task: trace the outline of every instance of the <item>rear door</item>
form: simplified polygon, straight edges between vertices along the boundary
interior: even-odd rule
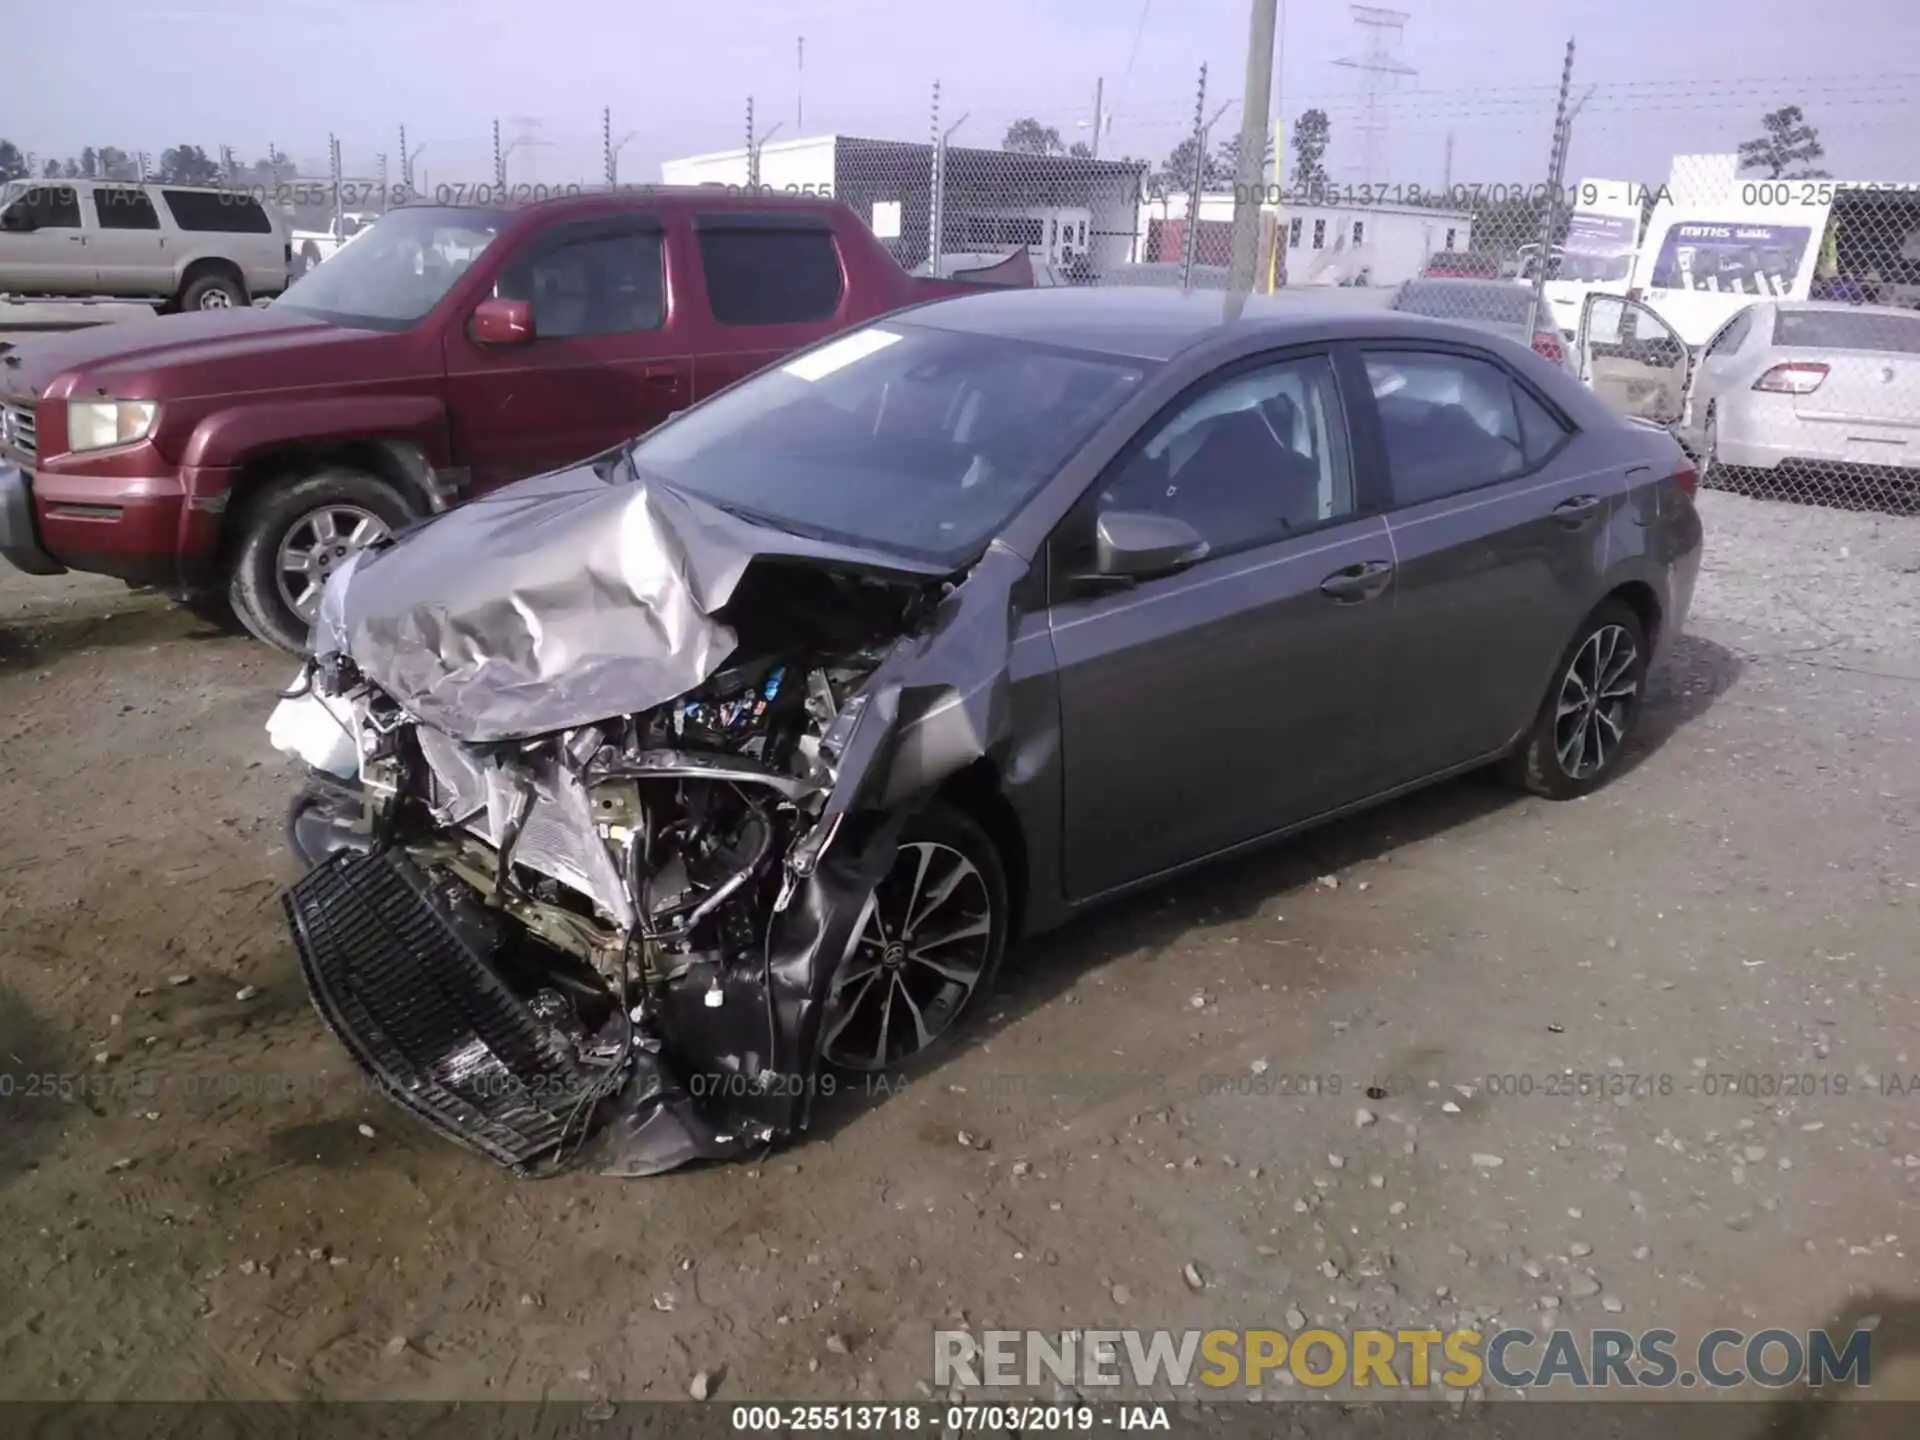
[[[475,487],[483,489],[572,464],[649,430],[688,403],[692,377],[689,336],[696,328],[681,301],[682,277],[669,275],[667,230],[656,215],[628,215],[555,227],[531,238],[501,264],[492,289],[494,297],[525,300],[532,306],[534,336],[528,344],[494,347],[475,342],[466,325],[450,328],[446,339],[448,392],[456,454],[471,470]]]
[[[99,286],[104,294],[135,296],[157,296],[170,294],[174,287],[173,257],[168,254],[161,220],[149,192],[141,186],[98,184],[91,191],[96,221],[95,236],[91,245]]]
[[[1579,376],[1600,399],[1622,414],[1672,427],[1682,420],[1692,358],[1690,348],[1664,316],[1648,306],[1621,296],[1592,292],[1584,303],[1576,341]]]
[[[92,260],[94,235],[83,216],[79,191],[71,185],[30,181],[16,193],[0,219],[0,290],[46,295],[95,294],[98,283]]]
[[[1388,693],[1375,661],[1394,578],[1386,527],[1357,483],[1344,394],[1328,352],[1307,350],[1262,357],[1197,386],[1150,424],[1094,485],[1052,539],[1048,559],[1054,589],[1050,626],[1058,671],[1064,758],[1064,870],[1068,894],[1081,900],[1312,817],[1365,793]],[[1117,586],[1090,578],[1095,522],[1103,512],[1166,514],[1192,524],[1211,550],[1179,572]]]
[[[261,201],[244,193],[168,188],[160,192],[166,216],[173,224],[163,239],[172,271],[177,274],[183,262],[202,256],[221,258],[238,266],[249,295],[276,295],[287,286],[288,246]]]
[[[1381,648],[1398,722],[1383,732],[1375,788],[1382,792],[1491,754],[1515,737],[1538,706],[1555,660],[1598,595],[1606,561],[1606,520],[1626,492],[1625,470],[1595,470],[1582,462],[1583,448],[1568,419],[1493,355],[1466,345],[1376,342],[1346,352],[1367,422],[1361,454],[1384,473],[1392,501],[1387,521],[1395,562],[1395,600]]]
[[[694,364],[694,400],[701,400],[763,367],[840,329],[851,320],[849,287],[842,257],[829,221],[824,215],[772,210],[731,212],[717,210],[694,213],[691,238],[699,275],[699,287],[712,327]]]

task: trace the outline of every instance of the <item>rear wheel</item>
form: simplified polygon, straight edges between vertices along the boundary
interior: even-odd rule
[[[187,312],[244,308],[248,303],[244,286],[237,276],[219,271],[207,271],[194,276],[183,286],[176,303],[180,311]]]
[[[1588,616],[1563,656],[1534,724],[1510,763],[1510,777],[1529,791],[1552,799],[1572,799],[1594,792],[1614,774],[1640,717],[1648,662],[1646,631],[1638,616],[1624,603],[1609,599]]]
[[[832,982],[824,1025],[823,1056],[831,1065],[860,1073],[884,1072],[921,1059],[945,1045],[965,1020],[975,1015],[995,979],[1007,939],[1008,891],[1002,863],[992,840],[975,820],[957,809],[936,805],[913,819],[904,829],[892,867],[876,888],[853,945]]]
[[[228,594],[235,614],[255,637],[296,655],[305,652],[322,590],[330,577],[354,553],[409,523],[414,511],[396,489],[373,475],[349,469],[331,469],[290,483],[273,486],[258,495],[244,513]]]

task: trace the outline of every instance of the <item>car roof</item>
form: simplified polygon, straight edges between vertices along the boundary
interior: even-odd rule
[[[409,198],[405,208],[461,208],[553,214],[578,212],[600,214],[624,209],[687,208],[716,205],[729,210],[797,210],[817,213],[822,207],[839,207],[841,202],[828,195],[777,192],[765,187],[714,184],[687,186],[648,184],[608,186],[508,186],[506,195],[492,197],[490,185],[436,186],[433,194]]]
[[[991,290],[980,294],[931,302],[905,312],[909,323],[1151,361],[1163,361],[1224,334],[1270,335],[1275,344],[1417,334],[1484,344],[1485,334],[1469,327],[1381,308],[1358,309],[1294,294],[1258,295],[1216,291],[1183,291],[1158,287],[1113,286]]]

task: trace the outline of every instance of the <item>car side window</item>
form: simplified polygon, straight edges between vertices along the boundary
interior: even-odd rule
[[[1345,419],[1331,361],[1323,354],[1263,365],[1208,385],[1150,433],[1096,488],[1100,510],[1166,514],[1191,524],[1216,555],[1276,540],[1355,513],[1355,499]]]
[[[77,191],[74,187],[35,185],[29,187],[12,208],[17,208],[25,215],[31,215],[36,229],[80,229],[81,221]]]
[[[1390,489],[1395,506],[1404,507],[1465,492],[1522,473],[1532,465],[1516,399],[1516,388],[1503,370],[1488,361],[1451,353],[1411,351],[1374,351],[1364,356],[1387,453]]]
[[[1726,325],[1710,344],[1701,359],[1731,356],[1739,351],[1751,327],[1752,321],[1752,312],[1748,310],[1742,312]]]
[[[844,284],[833,234],[824,229],[729,228],[708,223],[699,230],[699,246],[710,306],[715,319],[723,325],[738,326],[817,322],[831,318],[839,308]]]
[[[159,217],[151,200],[145,190],[129,187],[97,186],[92,194],[100,228],[104,230],[160,230]]]
[[[1573,432],[1558,415],[1551,411],[1523,387],[1509,380],[1520,427],[1524,454],[1529,468],[1542,462]]]
[[[664,325],[663,237],[659,232],[648,230],[584,236],[514,259],[502,273],[495,289],[496,298],[522,299],[532,303],[535,340],[573,338],[654,330]]]

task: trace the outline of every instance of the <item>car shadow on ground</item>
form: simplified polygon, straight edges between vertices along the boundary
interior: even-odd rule
[[[89,609],[54,615],[23,615],[0,621],[0,674],[41,668],[88,651],[115,651],[184,640],[197,641],[233,638],[238,630],[199,617],[182,607],[129,598],[123,608]]]
[[[1089,972],[1130,952],[1162,950],[1201,930],[1250,920],[1276,899],[1316,883],[1317,879],[1380,858],[1413,843],[1459,828],[1515,804],[1553,804],[1527,795],[1483,769],[1212,864],[1102,907],[1009,952],[987,1018],[976,1017],[953,1043],[900,1073],[910,1082],[928,1077],[956,1055],[989,1041],[1027,1015],[1057,1000]],[[1682,634],[1649,681],[1648,701],[1634,745],[1616,780],[1648,760],[1691,722],[1707,712],[1737,680],[1743,664],[1734,653],[1708,639]],[[816,1105],[809,1132],[826,1136],[901,1090],[900,1085],[867,1084],[849,1087]]]
[[[1883,1291],[1861,1296],[1822,1327],[1837,1354],[1844,1354],[1851,1337],[1860,1330],[1869,1331],[1869,1372],[1854,1379],[1867,1381],[1861,1390],[1850,1384],[1833,1384],[1818,1390],[1801,1386],[1767,1408],[1762,1421],[1753,1427],[1750,1440],[1909,1440],[1917,1433],[1915,1416],[1920,1416],[1920,1299]]]
[[[70,1122],[75,1102],[87,1100],[92,1077],[81,1069],[57,1029],[36,1013],[17,990],[0,982],[0,1188],[34,1166],[42,1155],[58,1143],[63,1129]]]

